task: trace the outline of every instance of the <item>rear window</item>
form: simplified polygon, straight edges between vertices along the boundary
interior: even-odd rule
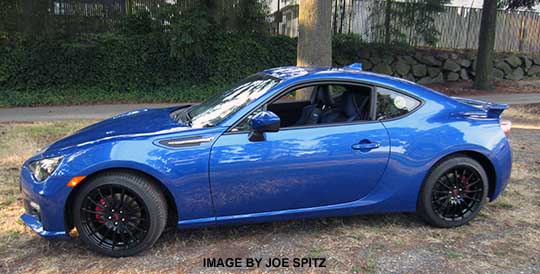
[[[405,115],[417,108],[421,103],[421,102],[413,98],[398,92],[393,91],[385,88],[377,88],[377,97],[376,116],[377,120],[381,120],[392,119],[400,117]]]

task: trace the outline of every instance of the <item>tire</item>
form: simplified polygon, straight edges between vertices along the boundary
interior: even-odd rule
[[[461,155],[447,159],[433,167],[425,180],[420,192],[417,205],[417,214],[425,221],[429,224],[437,227],[448,228],[460,226],[467,223],[475,217],[485,204],[488,191],[488,177],[483,167],[474,159]]]
[[[113,257],[119,257],[132,256],[149,248],[155,243],[162,233],[166,225],[167,219],[167,209],[165,197],[157,187],[147,178],[126,172],[111,172],[96,177],[81,185],[73,204],[73,219],[81,240],[92,250],[101,254]]]

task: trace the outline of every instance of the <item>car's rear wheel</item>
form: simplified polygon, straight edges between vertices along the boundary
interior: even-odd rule
[[[417,207],[417,211],[420,217],[430,224],[439,227],[447,228],[459,226],[468,222],[477,215],[485,203],[488,190],[488,178],[484,169],[476,160],[463,156],[458,156],[446,160],[440,163],[432,169],[425,181],[420,193]]]
[[[160,236],[166,224],[167,216],[167,207],[163,194],[146,178],[129,173],[107,173],[82,184],[74,202],[73,215],[74,223],[79,233],[81,240],[87,244],[91,249],[105,255],[117,257],[130,256],[138,253],[152,246]]]

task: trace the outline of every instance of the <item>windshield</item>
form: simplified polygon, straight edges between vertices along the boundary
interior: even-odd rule
[[[195,128],[211,127],[216,125],[248,104],[262,95],[275,85],[280,82],[280,79],[265,74],[259,73],[250,76],[236,84],[230,89],[215,95],[199,105],[193,107],[188,110],[187,115],[191,126]]]

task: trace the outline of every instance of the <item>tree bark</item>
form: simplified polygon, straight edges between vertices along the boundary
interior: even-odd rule
[[[473,85],[475,89],[486,90],[492,88],[492,71],[494,50],[496,30],[497,0],[484,0],[482,14],[480,29],[478,51],[477,56],[475,80]]]
[[[321,0],[301,0],[299,8],[299,30],[297,50],[297,66],[331,66],[331,35],[331,1]]]
[[[385,39],[384,41],[385,45],[389,46],[391,42],[391,32],[390,25],[391,17],[392,9],[391,11],[392,5],[392,1],[390,0],[386,0],[385,9],[384,25],[385,35]]]
[[[338,0],[335,0],[334,3],[335,9],[334,9],[333,26],[333,32],[334,34],[337,33],[337,21],[339,5]]]
[[[332,32],[331,24],[332,6],[332,1],[324,0],[300,0],[299,9],[299,29],[297,49],[297,66],[331,66],[332,58],[332,44],[331,40]],[[301,99],[309,98],[309,94],[298,92],[295,97]]]
[[[343,33],[343,24],[345,15],[346,5],[346,1],[344,0],[342,2],[341,9],[340,24],[339,33]]]

